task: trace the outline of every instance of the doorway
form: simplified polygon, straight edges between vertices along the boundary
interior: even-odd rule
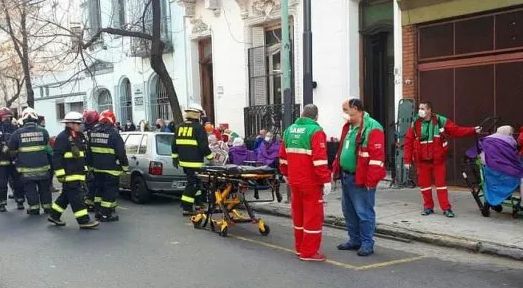
[[[212,41],[211,37],[202,39],[198,41],[199,58],[200,82],[201,99],[202,106],[206,113],[209,121],[212,123],[215,123],[214,96],[213,68],[212,53]]]
[[[395,152],[395,113],[394,109],[395,105],[394,84],[394,50],[393,27],[393,10],[392,1],[377,1],[362,1],[362,17],[361,21],[362,31],[362,55],[363,99],[366,111],[383,126],[385,133],[386,154],[391,156],[387,159],[387,167],[392,167],[393,163],[393,156]]]

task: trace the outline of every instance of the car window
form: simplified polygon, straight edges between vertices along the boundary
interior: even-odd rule
[[[138,154],[146,154],[147,150],[147,142],[148,136],[146,135],[144,135],[142,139],[141,144],[139,149]]]
[[[120,134],[121,137],[124,142],[125,142],[129,134]]]
[[[164,155],[168,156],[171,155],[171,148],[174,136],[169,134],[162,134],[156,136],[156,146],[157,154],[160,155]]]
[[[137,154],[138,150],[139,147],[141,142],[142,136],[141,134],[130,134],[127,138],[125,143],[126,151],[127,154]]]

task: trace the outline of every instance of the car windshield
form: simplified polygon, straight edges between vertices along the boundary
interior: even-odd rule
[[[174,135],[165,134],[161,134],[156,136],[156,148],[158,155],[171,155],[171,147]]]

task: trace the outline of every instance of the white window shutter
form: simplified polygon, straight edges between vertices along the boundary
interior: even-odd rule
[[[250,55],[249,63],[251,84],[250,82],[251,96],[251,105],[267,105],[267,75],[267,68],[265,46],[265,32],[264,27],[252,27],[252,43],[253,47],[250,51]]]

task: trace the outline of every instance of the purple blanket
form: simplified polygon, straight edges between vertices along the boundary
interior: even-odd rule
[[[244,165],[245,161],[256,161],[256,156],[254,152],[249,150],[244,146],[238,146],[236,147],[231,147],[229,151],[229,159],[231,164],[240,165]]]
[[[508,136],[505,137],[501,135],[491,135],[480,140],[480,147],[483,152],[484,150],[486,166],[507,175],[514,177],[523,178],[523,167],[521,164],[516,146],[515,141],[512,137]]]
[[[260,146],[258,150],[258,156],[257,161],[266,165],[270,166],[274,164],[276,160],[279,156],[279,150],[280,144],[276,141],[275,141],[268,143],[264,141]]]

